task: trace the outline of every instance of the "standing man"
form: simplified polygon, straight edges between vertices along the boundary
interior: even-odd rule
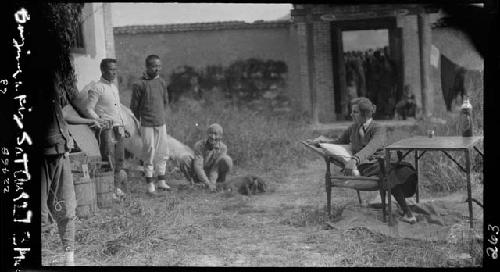
[[[195,143],[194,150],[194,156],[189,155],[182,158],[180,167],[185,176],[191,183],[196,182],[200,182],[206,184],[212,192],[216,190],[216,184],[224,182],[227,175],[230,171],[233,165],[232,160],[227,154],[227,146],[222,141],[223,129],[219,124],[215,123],[208,127],[207,134],[207,139],[202,139]]]
[[[143,144],[143,158],[145,174],[147,185],[147,194],[151,196],[157,196],[153,175],[156,165],[156,171],[158,175],[158,189],[169,190],[170,188],[166,183],[166,161],[168,157],[166,142],[166,124],[165,119],[168,106],[168,99],[167,84],[159,75],[161,68],[161,61],[159,56],[155,55],[150,55],[145,59],[146,71],[140,80],[133,85],[133,91],[130,106],[130,108],[135,116],[141,123],[141,127],[140,131]]]
[[[64,264],[67,266],[74,266],[74,260],[75,226],[76,207],[77,205],[69,156],[69,152],[73,146],[73,140],[70,135],[66,122],[64,120],[61,108],[57,85],[55,84],[54,90],[49,90],[41,112],[46,112],[50,113],[41,117],[41,122],[46,130],[42,136],[42,154],[43,154],[41,166],[41,212],[42,230],[53,218],[57,224],[64,251]]]
[[[118,89],[114,83],[117,75],[117,64],[115,59],[103,59],[100,64],[100,67],[102,75],[100,79],[88,93],[88,98],[86,108],[84,115],[88,118],[97,120],[102,119],[107,120],[109,125],[100,131],[98,137],[100,149],[103,161],[107,161],[113,164],[114,170],[114,174],[115,196],[120,197],[124,196],[123,191],[119,188],[123,185],[120,183],[119,174],[123,167],[124,157],[124,146],[123,141],[125,137],[125,133],[124,124],[120,109],[120,101]]]

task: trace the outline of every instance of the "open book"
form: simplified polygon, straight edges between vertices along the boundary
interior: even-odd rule
[[[324,143],[319,143],[320,148],[325,152],[325,154],[333,157],[335,161],[339,163],[339,166],[344,166],[349,160],[353,158],[351,151],[351,146],[349,145],[340,145]]]

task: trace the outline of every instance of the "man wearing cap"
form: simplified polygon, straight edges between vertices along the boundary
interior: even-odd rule
[[[168,157],[167,146],[165,146],[166,138],[166,117],[168,106],[168,99],[167,84],[159,75],[161,68],[161,64],[160,57],[156,55],[148,55],[145,60],[146,70],[141,79],[137,82],[133,84],[133,91],[130,106],[131,111],[140,122],[141,126],[140,132],[143,144],[143,159],[147,188],[147,194],[151,196],[158,196],[154,182],[153,175],[156,169],[158,181],[158,189],[165,190],[170,190],[170,188],[166,183],[166,161]]]
[[[227,154],[227,146],[222,141],[223,129],[219,124],[215,123],[208,127],[207,134],[207,139],[198,141],[194,146],[194,156],[189,155],[182,158],[180,166],[181,170],[189,181],[192,183],[203,183],[207,185],[212,192],[216,190],[216,184],[224,182],[227,175],[230,171],[233,165],[232,160]]]
[[[336,140],[324,137],[320,140],[314,139],[312,143],[328,143],[342,145],[350,144],[353,156],[344,166],[344,175],[354,175],[355,170],[359,170],[359,173],[363,176],[378,176],[380,170],[380,166],[377,159],[383,157],[383,149],[385,145],[385,130],[379,123],[373,120],[372,116],[376,110],[376,106],[366,97],[360,97],[352,100],[352,108],[351,115],[354,123]],[[405,216],[400,220],[410,223],[416,222],[416,219],[407,205],[405,200],[405,196],[411,195],[413,187],[416,186],[414,173],[406,168],[398,168],[393,175],[388,176],[395,179],[390,181],[394,186],[391,190],[396,200],[403,210]]]

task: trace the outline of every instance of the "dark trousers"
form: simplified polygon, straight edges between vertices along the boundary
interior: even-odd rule
[[[124,142],[123,138],[117,137],[115,134],[113,129],[103,129],[98,136],[99,138],[99,146],[103,162],[104,161],[109,162],[110,158],[112,164],[114,168],[115,178],[115,186],[120,187],[120,184],[117,184],[119,180],[116,178],[118,174],[123,167],[124,159]]]
[[[231,158],[227,155],[224,155],[218,158],[212,167],[204,169],[205,173],[209,179],[213,180],[217,183],[221,183],[225,181],[226,177],[233,167],[233,163]],[[192,156],[188,155],[182,157],[180,161],[180,169],[188,181],[192,181],[196,183],[202,182],[199,177],[200,174],[196,172],[194,164],[194,160]]]
[[[43,160],[41,170],[41,197],[42,205],[41,209],[42,223],[47,220],[49,212],[57,224],[62,244],[66,251],[74,251],[75,227],[74,221],[76,206],[77,206],[75,193],[69,158],[65,158],[63,154],[59,155],[46,155]]]
[[[416,173],[413,173],[409,168],[397,167],[396,168],[396,164],[391,163],[391,167],[394,169],[393,172],[389,173],[388,177],[393,185],[391,189],[391,193],[401,207],[405,214],[412,214],[405,200],[406,197],[410,197],[414,195],[416,191],[417,181]],[[377,162],[373,163],[364,163],[359,165],[358,168],[362,176],[378,176],[380,172],[380,164]]]

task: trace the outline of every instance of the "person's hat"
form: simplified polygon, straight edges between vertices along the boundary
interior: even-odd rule
[[[220,135],[224,134],[223,133],[223,129],[222,126],[217,123],[215,123],[211,124],[208,128],[208,131],[209,133],[213,131],[214,132]]]

